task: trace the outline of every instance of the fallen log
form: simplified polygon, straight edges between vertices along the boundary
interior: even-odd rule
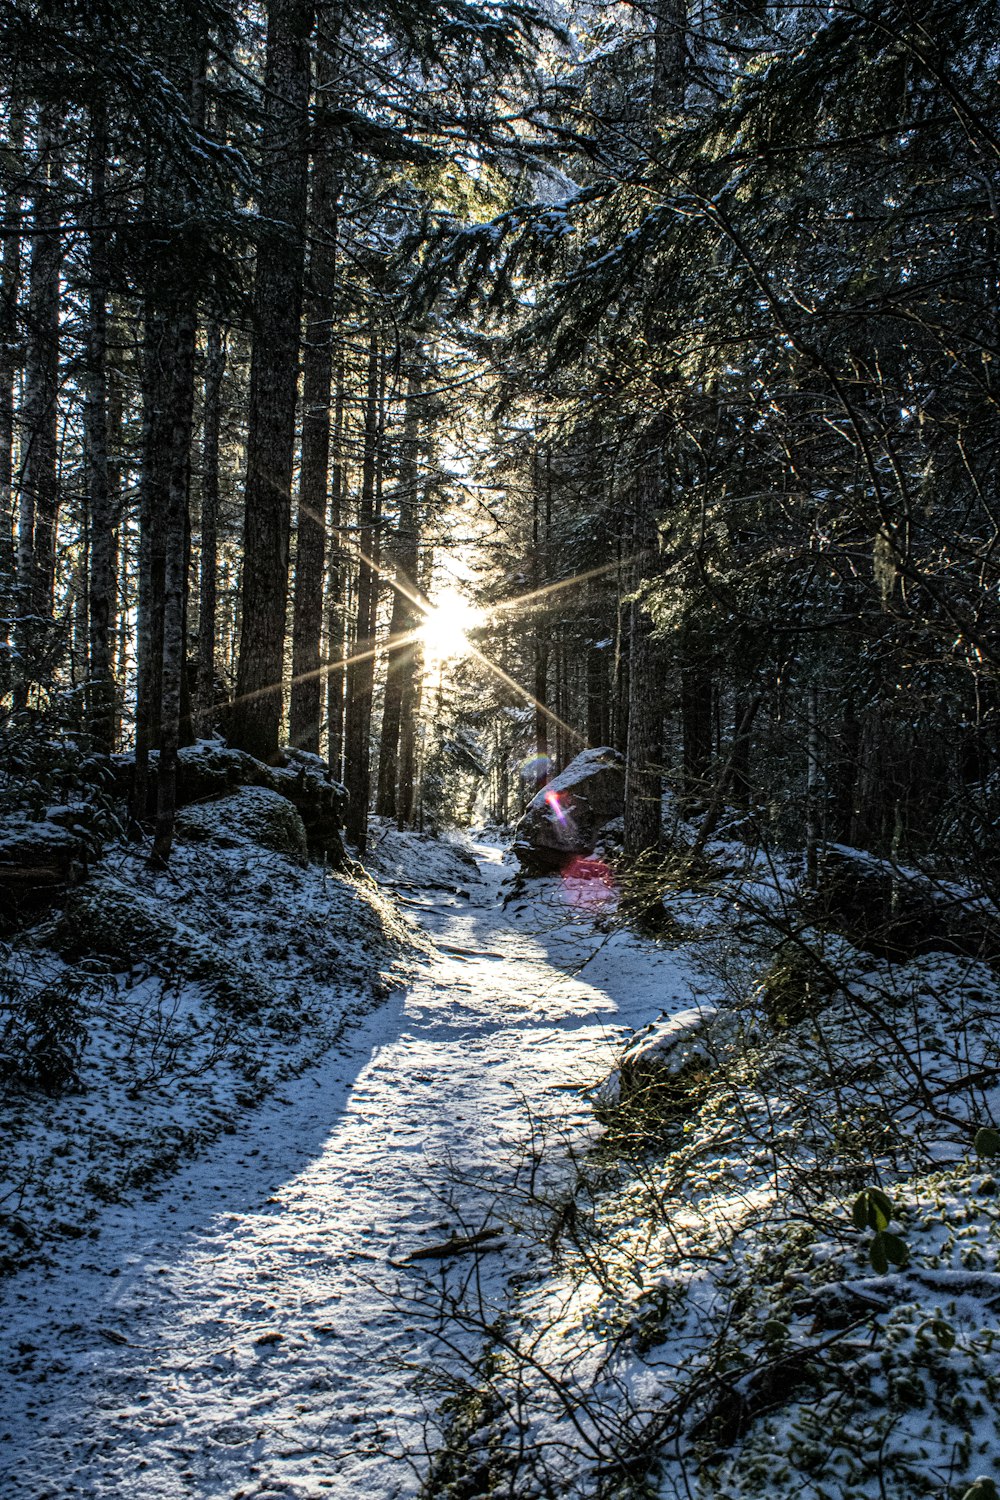
[[[401,1266],[428,1259],[443,1259],[459,1255],[471,1253],[482,1249],[499,1250],[502,1246],[501,1242],[504,1231],[498,1228],[487,1228],[470,1235],[460,1235],[453,1233],[448,1240],[419,1248],[394,1264]]]

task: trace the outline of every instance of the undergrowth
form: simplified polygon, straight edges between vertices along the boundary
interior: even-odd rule
[[[534,1234],[536,1268],[521,1279],[499,1344],[473,1296],[454,1300],[446,1316],[485,1339],[491,1362],[469,1371],[460,1402],[445,1407],[438,1457],[422,1493],[457,1500],[638,1500],[795,1500],[982,1499],[1000,1479],[1000,1332],[1000,1187],[972,1147],[992,1149],[1000,1103],[1000,985],[986,963],[930,952],[903,963],[876,958],[784,911],[753,914],[742,892],[740,939],[714,942],[711,965],[720,1006],[691,1054],[594,1092],[603,1132],[559,1193],[539,1193],[518,1208],[521,1234]]]

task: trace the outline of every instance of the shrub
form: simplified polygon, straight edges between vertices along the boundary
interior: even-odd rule
[[[78,1082],[78,1066],[89,1037],[84,1018],[87,1001],[97,981],[93,975],[70,970],[47,983],[37,984],[15,975],[8,960],[0,970],[0,1080],[53,1095]]]

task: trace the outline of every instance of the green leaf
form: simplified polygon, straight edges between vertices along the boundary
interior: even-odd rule
[[[975,1480],[971,1487],[964,1493],[963,1500],[1000,1500],[1000,1493],[995,1482],[987,1476],[981,1476]]]
[[[877,1188],[870,1188],[867,1190],[871,1208],[875,1213],[878,1219],[885,1221],[876,1223],[875,1227],[879,1229],[886,1227],[892,1216],[892,1203],[886,1194]]]
[[[882,1231],[886,1229],[892,1216],[892,1204],[886,1194],[876,1187],[866,1187],[859,1195],[854,1204],[852,1212],[853,1223],[859,1230],[869,1227],[877,1231]]]
[[[884,1242],[884,1234],[876,1233],[869,1248],[869,1258],[872,1266],[878,1275],[887,1274],[889,1262]]]
[[[886,1257],[892,1264],[902,1267],[907,1263],[909,1256],[908,1246],[899,1236],[883,1232],[880,1236]]]
[[[981,1157],[989,1157],[1000,1156],[1000,1131],[992,1127],[983,1127],[976,1134],[974,1143],[977,1154]]]

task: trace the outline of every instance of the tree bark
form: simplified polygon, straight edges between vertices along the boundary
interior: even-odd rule
[[[332,341],[337,187],[330,151],[322,150],[314,157],[310,206],[311,255],[303,369],[303,406],[292,639],[292,675],[289,718],[289,743],[319,754],[322,690],[320,648],[322,634],[327,492],[330,457],[330,400],[332,376]],[[327,82],[325,69],[317,84]]]
[[[269,6],[265,79],[266,114],[260,203],[265,219],[258,248],[254,293],[244,526],[241,625],[236,698],[229,718],[233,743],[266,761],[278,750],[281,732],[291,486],[294,448],[308,171],[309,42],[315,7],[307,0],[272,0]]]
[[[529,799],[550,779],[548,689],[549,665],[549,622],[547,613],[541,609],[536,612],[533,636],[533,675],[535,767],[532,782],[526,789]],[[544,505],[539,468],[539,453],[535,449],[532,503],[532,589],[537,592],[548,580],[548,539],[551,516],[551,483],[547,482]],[[546,455],[546,475],[550,482],[550,454]]]
[[[612,742],[615,749],[624,755],[628,744],[630,632],[631,607],[619,597],[616,608],[614,668],[612,686]],[[621,568],[618,575],[619,595],[626,593],[628,585],[624,580],[625,570]]]
[[[53,618],[56,522],[59,508],[57,431],[59,364],[59,290],[62,255],[61,236],[58,229],[60,161],[62,122],[58,108],[49,104],[42,109],[37,133],[32,214],[34,230],[30,255],[26,352],[22,417],[22,459],[18,546],[18,581],[25,618],[21,635],[22,668],[28,681],[38,671],[39,624]]]
[[[667,111],[678,108],[683,102],[684,75],[687,23],[687,0],[656,0],[654,23],[654,44],[653,77],[651,96],[651,114],[654,122]]]
[[[653,640],[653,625],[644,601],[634,598],[629,609],[629,690],[626,753],[624,831],[624,853],[631,860],[660,845],[662,815],[662,657]],[[651,557],[657,545],[656,517],[662,498],[661,470],[663,459],[660,448],[650,448],[637,481],[635,508],[634,548],[638,583],[652,574]]]
[[[609,744],[609,700],[606,650],[600,648],[595,644],[590,644],[587,649],[586,664],[586,712],[588,744],[593,747]]]
[[[360,550],[356,604],[356,637],[347,675],[347,701],[345,779],[350,798],[345,829],[361,854],[366,850],[370,788],[370,731],[374,670],[374,612],[377,599],[376,518],[376,499],[380,421],[380,356],[375,332],[370,333],[361,491],[358,512]]]
[[[419,642],[414,642],[410,664],[404,681],[401,714],[397,811],[397,827],[401,830],[412,827],[414,822],[417,778],[417,723],[421,705],[423,656]]]
[[[149,810],[148,777],[150,752],[159,747],[163,644],[162,637],[165,554],[165,518],[169,500],[169,403],[172,346],[169,314],[161,303],[167,296],[159,285],[149,290],[146,300],[143,363],[143,418],[142,461],[139,506],[139,555],[136,636],[136,722],[134,774],[130,813],[135,826],[145,821]]]
[[[8,231],[3,240],[0,280],[0,588],[9,599],[15,579],[15,557],[13,538],[14,393],[20,358],[18,343],[18,307],[21,283],[21,244],[22,194],[20,180],[22,176],[25,126],[23,102],[16,94],[11,101],[5,150],[9,186],[4,196],[2,212]]]
[[[684,795],[691,802],[706,799],[712,755],[712,714],[713,680],[711,671],[705,663],[697,659],[698,648],[687,638],[681,643],[685,658],[681,670],[681,708],[683,751]]]
[[[816,683],[810,683],[807,689],[806,701],[807,717],[805,839],[806,853],[806,882],[810,890],[816,890],[818,876],[818,852],[821,830],[821,766],[819,712],[819,691]]]
[[[185,264],[186,257],[177,259],[173,289],[176,300],[172,331],[168,406],[163,423],[167,438],[167,502],[163,528],[164,548],[160,722],[156,820],[151,862],[165,866],[172,848],[177,806],[177,763],[183,723],[186,733],[190,731],[191,708],[186,675],[188,582],[190,545],[190,484],[200,266]],[[204,129],[208,33],[206,28],[197,35],[189,58],[192,125],[199,130]],[[177,247],[178,258],[188,248],[182,238]]]
[[[626,738],[625,817],[624,851],[631,860],[659,846],[662,820],[662,683],[658,680],[662,664],[652,638],[652,623],[642,599],[633,599],[628,613],[628,721]],[[686,0],[656,0],[654,15],[654,51],[649,124],[655,150],[655,133],[661,114],[683,102],[686,19]],[[637,480],[633,549],[636,587],[654,574],[652,560],[658,545],[656,518],[662,505],[665,462],[662,418],[652,421]]]
[[[199,571],[199,604],[197,654],[196,731],[201,737],[212,733],[216,702],[216,624],[218,581],[218,535],[220,492],[219,468],[223,386],[226,361],[225,339],[219,318],[213,315],[207,325],[202,430]]]
[[[157,784],[157,815],[152,857],[157,864],[167,863],[172,847],[176,809],[177,760],[180,736],[185,658],[185,602],[189,538],[188,505],[193,414],[196,314],[193,302],[178,321],[175,331],[172,385],[168,417],[170,461],[164,535],[164,564],[160,732]]]
[[[89,657],[87,701],[88,727],[96,747],[110,754],[114,746],[115,720],[115,686],[112,670],[112,629],[115,610],[116,581],[113,502],[108,440],[108,380],[107,371],[109,282],[106,232],[103,227],[107,215],[106,188],[108,145],[106,109],[102,100],[94,104],[91,115],[91,211],[93,220],[89,248],[89,318],[87,386],[85,416],[86,473],[90,528],[88,593],[89,613]]]
[[[733,773],[744,743],[749,739],[753,724],[762,701],[760,694],[746,700],[740,717],[737,723],[729,755],[717,779],[696,838],[687,855],[689,861],[693,864],[700,856],[716,828],[725,803],[725,797],[731,785]]]
[[[394,819],[398,814],[399,751],[404,699],[412,711],[414,677],[418,644],[412,638],[420,612],[414,601],[420,536],[419,473],[420,424],[422,381],[419,347],[413,350],[408,376],[399,482],[399,508],[395,542],[395,583],[390,627],[388,660],[384,693],[376,803],[377,814]]]
[[[341,533],[345,490],[345,470],[343,452],[344,418],[344,377],[342,368],[337,372],[333,435],[333,458],[330,475],[329,537],[327,579],[327,663],[326,682],[327,760],[333,774],[338,780],[343,776],[345,690],[345,670],[342,664],[346,652],[345,633],[345,601],[343,595],[346,580]]]

